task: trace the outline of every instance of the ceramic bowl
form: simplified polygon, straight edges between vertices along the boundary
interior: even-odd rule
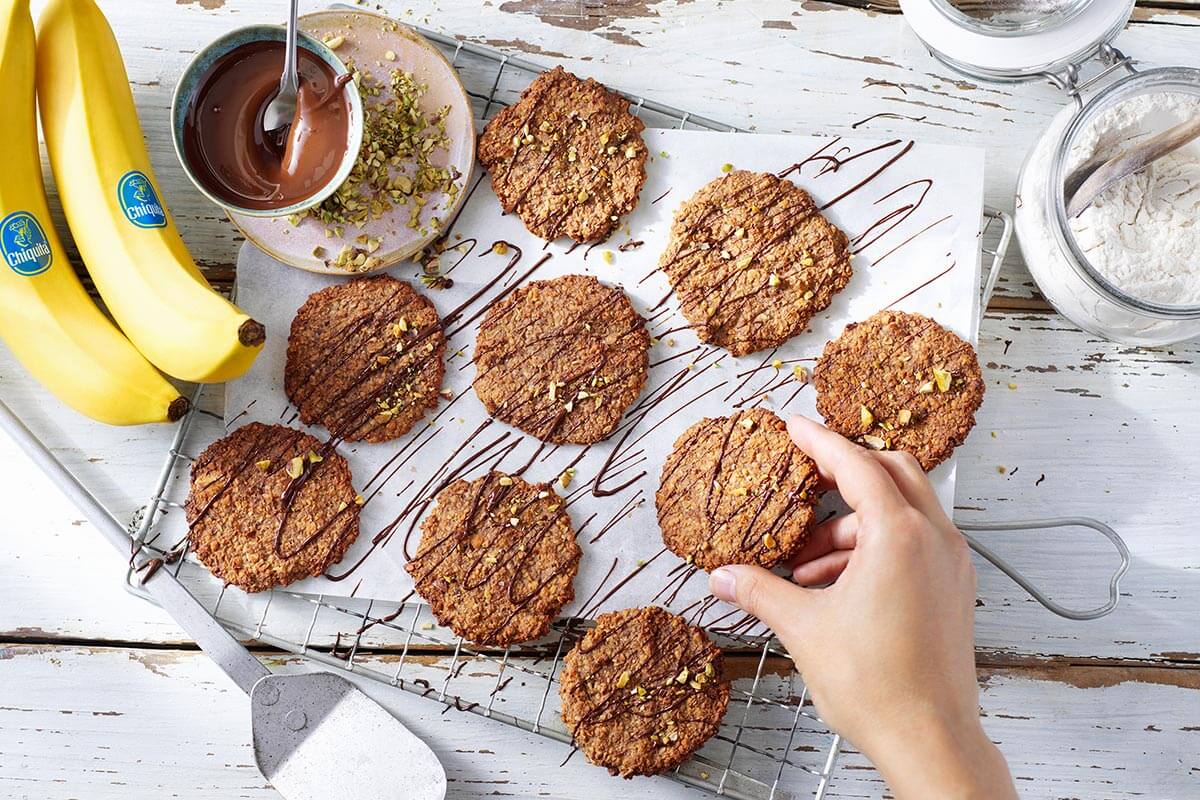
[[[286,41],[285,27],[270,25],[252,25],[230,31],[200,50],[183,72],[175,88],[171,107],[172,138],[176,154],[187,176],[201,193],[228,212],[239,216],[269,218],[287,217],[315,206],[333,194],[349,175],[357,158],[363,136],[363,109],[361,97],[355,82],[348,82],[344,90],[349,100],[350,116],[347,148],[337,171],[327,183],[312,195],[288,206],[271,209],[247,208],[233,204],[211,192],[197,177],[190,165],[183,146],[184,124],[189,105],[200,85],[216,61],[231,51],[250,42],[263,41]],[[330,66],[336,76],[346,74],[349,70],[330,48],[314,37],[299,31],[297,43]]]
[[[300,29],[321,40],[342,37],[344,41],[337,49],[338,55],[362,73],[363,81],[386,87],[395,69],[408,73],[426,89],[420,105],[429,114],[445,106],[450,109],[445,121],[448,146],[435,152],[431,161],[457,173],[460,190],[453,197],[442,193],[431,195],[422,209],[418,226],[410,225],[412,206],[397,204],[362,225],[346,225],[343,236],[330,236],[329,226],[309,215],[295,224],[285,219],[266,219],[231,213],[230,218],[247,240],[282,263],[310,271],[342,276],[384,269],[416,256],[443,232],[444,226],[431,224],[434,217],[449,225],[471,192],[476,136],[472,105],[456,71],[438,47],[417,32],[388,17],[356,8],[319,11],[300,17]],[[361,247],[359,237],[377,241],[372,268],[349,270],[333,262],[343,246]],[[364,92],[364,111],[369,121],[377,98]],[[407,160],[398,168],[401,173],[412,167]]]

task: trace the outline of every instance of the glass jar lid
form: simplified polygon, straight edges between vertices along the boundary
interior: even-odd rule
[[[994,81],[1026,80],[1052,73],[1087,59],[1122,30],[1132,12],[1135,0],[900,0],[901,9],[913,30],[933,55],[955,70],[974,77]]]

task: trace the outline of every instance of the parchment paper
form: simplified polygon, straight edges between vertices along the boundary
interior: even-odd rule
[[[342,444],[359,490],[366,496],[360,538],[330,575],[291,585],[297,591],[398,601],[408,597],[413,584],[402,567],[419,542],[419,521],[439,483],[451,473],[473,479],[491,467],[514,472],[533,458],[525,479],[553,481],[577,458],[575,479],[562,489],[583,553],[574,601],[563,613],[584,615],[654,602],[714,624],[732,618],[729,607],[707,602],[706,579],[662,547],[653,501],[661,466],[676,437],[696,420],[760,402],[781,415],[814,414],[814,389],[793,377],[793,365],[811,367],[825,344],[850,323],[888,306],[925,313],[973,341],[979,313],[979,231],[982,207],[983,159],[979,149],[889,141],[755,134],[723,134],[658,129],[645,131],[652,158],[639,207],[606,244],[571,248],[566,240],[547,245],[526,232],[516,217],[503,215],[482,170],[470,181],[475,188],[453,227],[440,265],[454,286],[440,290],[420,287],[418,265],[406,264],[391,270],[396,277],[414,282],[445,316],[501,274],[500,280],[464,310],[462,330],[452,327],[445,385],[454,395],[407,435],[389,444]],[[736,358],[699,343],[671,299],[657,317],[648,311],[670,290],[664,275],[656,269],[676,207],[726,166],[776,173],[800,163],[789,177],[812,194],[833,222],[849,234],[855,254],[852,281],[808,331],[775,350]],[[647,387],[614,436],[580,456],[580,446],[543,447],[535,439],[488,417],[470,386],[475,372],[471,359],[478,321],[490,300],[515,282],[574,272],[592,273],[603,282],[622,285],[656,337]],[[252,371],[227,387],[226,419],[231,428],[253,420],[300,425],[282,389],[287,334],[295,311],[309,294],[338,279],[288,268],[247,244],[240,253],[237,274],[239,304],[268,327],[267,344]],[[645,471],[644,477],[612,496],[594,497],[589,483],[629,427],[603,486],[612,488]],[[952,508],[956,465],[953,457],[930,474],[944,507]],[[503,255],[488,251],[497,239],[513,244],[523,253],[510,268],[515,250]],[[635,249],[618,249],[630,240],[644,243]]]

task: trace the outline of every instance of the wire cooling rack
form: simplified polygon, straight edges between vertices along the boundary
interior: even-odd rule
[[[425,605],[294,593],[280,588],[252,596],[220,584],[206,569],[186,559],[186,542],[163,542],[161,523],[167,515],[181,513],[193,452],[224,434],[218,391],[196,388],[192,408],[179,426],[149,502],[131,524],[134,552],[143,547],[154,551],[218,620],[237,634],[335,668],[425,697],[451,710],[489,718],[561,743],[565,760],[576,756],[560,716],[557,682],[562,658],[590,623],[582,620],[560,620],[542,641],[503,650],[477,649],[436,623]],[[758,800],[826,796],[841,750],[841,739],[820,720],[786,653],[774,639],[717,636],[718,645],[740,652],[742,658],[726,660],[734,677],[729,708],[719,732],[687,762],[668,774],[675,780],[731,798]],[[478,119],[489,119],[544,69],[539,65],[472,43],[417,28],[441,48],[460,73]],[[633,110],[651,127],[737,132],[736,127],[642,98],[629,96]],[[990,260],[981,301],[985,307],[996,283],[1012,231],[1012,220],[1003,212],[987,210],[981,232],[981,250]],[[131,592],[148,597],[140,585],[143,576],[130,568],[126,580]],[[984,547],[982,554],[1021,582],[1020,577]],[[1099,526],[1088,519],[1068,523]]]

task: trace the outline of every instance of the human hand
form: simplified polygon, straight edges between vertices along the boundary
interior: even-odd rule
[[[852,512],[820,524],[793,564],[794,583],[756,566],[728,566],[712,571],[709,587],[715,596],[735,603],[771,627],[796,662],[823,719],[872,759],[898,797],[1016,798],[1012,780],[1003,757],[985,735],[979,720],[973,645],[975,574],[964,538],[944,513],[917,459],[905,453],[868,451],[808,419],[793,417],[787,427],[795,443],[815,460],[827,488],[835,485]],[[824,589],[802,588],[834,581]]]

